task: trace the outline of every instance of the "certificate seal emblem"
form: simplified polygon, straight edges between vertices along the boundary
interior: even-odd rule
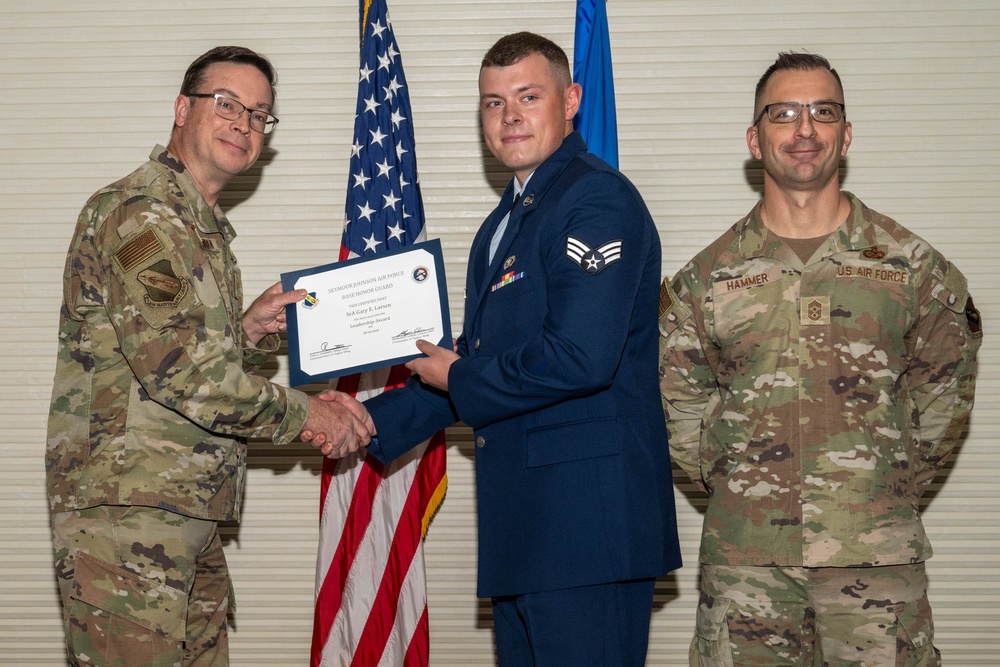
[[[414,282],[421,283],[427,280],[429,276],[429,272],[427,268],[422,266],[418,266],[412,271],[411,277]]]

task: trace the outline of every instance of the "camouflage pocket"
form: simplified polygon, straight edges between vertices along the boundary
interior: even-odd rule
[[[729,639],[728,613],[733,602],[726,598],[715,597],[710,605],[703,600],[699,606],[696,622],[696,632],[689,651],[689,664],[701,667],[734,667],[732,652]]]
[[[157,581],[142,577],[131,571],[96,558],[84,552],[79,552],[76,558],[72,597],[116,617],[123,618],[141,627],[178,642],[183,642],[185,638],[187,607],[187,593]]]
[[[897,620],[896,649],[896,667],[941,667],[940,654],[933,644],[934,629],[930,606],[926,596],[917,600],[893,606],[893,611]]]

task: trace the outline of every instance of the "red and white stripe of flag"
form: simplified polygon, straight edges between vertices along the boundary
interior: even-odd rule
[[[311,667],[373,667],[378,666],[427,667],[429,646],[425,572],[422,539],[427,523],[441,501],[446,486],[444,437],[442,432],[384,468],[378,461],[361,453],[337,461],[325,460],[321,492],[321,528],[317,567],[317,583]],[[402,365],[341,379],[339,388],[363,400],[403,384],[409,373]],[[374,388],[358,391],[358,385]]]

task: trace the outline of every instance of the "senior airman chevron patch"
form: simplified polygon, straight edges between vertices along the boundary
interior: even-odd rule
[[[610,241],[596,248],[590,248],[586,243],[572,236],[567,236],[566,255],[589,274],[597,274],[607,266],[621,259],[622,245],[622,240],[616,240]]]

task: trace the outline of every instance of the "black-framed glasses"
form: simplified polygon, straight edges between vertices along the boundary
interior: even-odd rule
[[[278,122],[278,118],[262,110],[250,109],[235,99],[221,94],[185,94],[191,98],[214,98],[214,112],[221,118],[232,121],[238,120],[244,112],[248,112],[249,125],[251,129],[262,134],[268,134],[273,131]]]
[[[808,103],[782,102],[767,104],[753,122],[753,126],[758,124],[765,114],[771,122],[781,124],[792,123],[798,119],[803,108],[808,108],[810,116],[814,121],[824,123],[832,123],[840,121],[844,116],[845,104],[829,101]]]

